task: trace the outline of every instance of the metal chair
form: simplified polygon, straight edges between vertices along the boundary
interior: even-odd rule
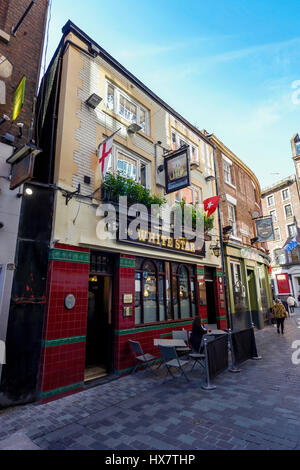
[[[132,351],[137,361],[136,365],[132,371],[132,373],[134,373],[140,364],[147,366],[151,372],[155,374],[155,371],[151,368],[151,364],[158,359],[157,357],[152,355],[148,353],[144,353],[142,348],[139,342],[138,341],[128,340]]]
[[[188,344],[188,338],[187,331],[183,329],[181,330],[176,330],[172,331],[172,339],[181,339],[183,340]],[[181,355],[185,355],[192,351],[191,350],[189,346],[187,345],[186,347],[176,347],[176,351]]]
[[[196,351],[193,347],[193,352],[189,354],[189,359],[193,360],[194,362],[192,367],[191,370],[193,370],[193,369],[197,363],[203,368],[205,369],[205,354],[201,353],[202,349],[203,351],[204,341],[204,336],[208,336],[207,335],[203,335],[201,341],[198,351]]]
[[[183,375],[188,382],[189,380],[185,373],[183,369],[184,366],[189,363],[188,361],[179,359],[176,349],[174,346],[163,346],[159,345],[159,349],[163,360],[163,364],[167,371],[166,375],[165,376],[165,381],[169,373],[173,378],[177,377],[172,373],[171,369],[174,368],[181,372],[179,378]]]

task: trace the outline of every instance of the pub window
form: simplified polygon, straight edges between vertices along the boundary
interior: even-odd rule
[[[183,266],[180,266],[179,271],[179,294],[180,304],[181,318],[191,317],[191,308],[189,292],[189,278],[187,268]]]
[[[166,276],[164,262],[157,262],[153,260],[147,260],[140,258],[136,258],[135,287],[135,324],[151,323],[166,320]]]
[[[135,324],[142,324],[167,321],[195,317],[197,313],[196,277],[196,267],[177,263],[166,262],[136,258],[135,287]]]
[[[142,288],[143,312],[143,323],[149,323],[157,321],[157,280],[156,267],[153,262],[147,261],[143,266],[143,270],[142,277],[143,275]]]

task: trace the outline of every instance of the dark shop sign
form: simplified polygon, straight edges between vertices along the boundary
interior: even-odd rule
[[[118,241],[120,242],[133,244],[143,246],[150,248],[159,248],[168,251],[176,252],[180,252],[186,254],[190,254],[201,257],[205,257],[205,241],[201,242],[200,240],[189,240],[185,237],[175,238],[169,235],[168,236],[161,233],[148,231],[149,230],[137,230],[138,238],[132,236],[132,232],[128,229],[125,236],[121,237],[118,233]]]
[[[12,165],[11,174],[10,189],[12,190],[23,184],[33,178],[33,174],[35,155],[30,153],[28,156],[17,162]]]

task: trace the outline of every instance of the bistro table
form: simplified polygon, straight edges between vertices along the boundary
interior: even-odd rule
[[[179,347],[185,347],[187,346],[184,340],[182,339],[168,339],[154,338],[154,346],[160,346],[158,345],[165,346],[172,346],[176,348]]]
[[[211,332],[207,333],[207,335],[212,336],[218,336],[222,335],[227,334],[225,331],[218,329],[212,329]]]

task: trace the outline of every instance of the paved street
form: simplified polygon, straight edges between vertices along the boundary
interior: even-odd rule
[[[29,405],[0,411],[0,448],[83,449],[128,449],[183,450],[206,449],[300,449],[300,365],[293,365],[291,361],[293,340],[300,339],[300,329],[296,328],[300,320],[300,308],[297,314],[286,322],[286,331],[284,336],[277,334],[276,328],[270,327],[256,333],[258,351],[263,357],[263,361],[249,361],[242,366],[240,374],[225,373],[215,380],[216,390],[208,392],[201,389],[203,378],[199,370],[189,373],[191,382],[168,380],[164,385],[161,378],[155,378],[141,371],[133,376],[128,376],[45,405]]]

